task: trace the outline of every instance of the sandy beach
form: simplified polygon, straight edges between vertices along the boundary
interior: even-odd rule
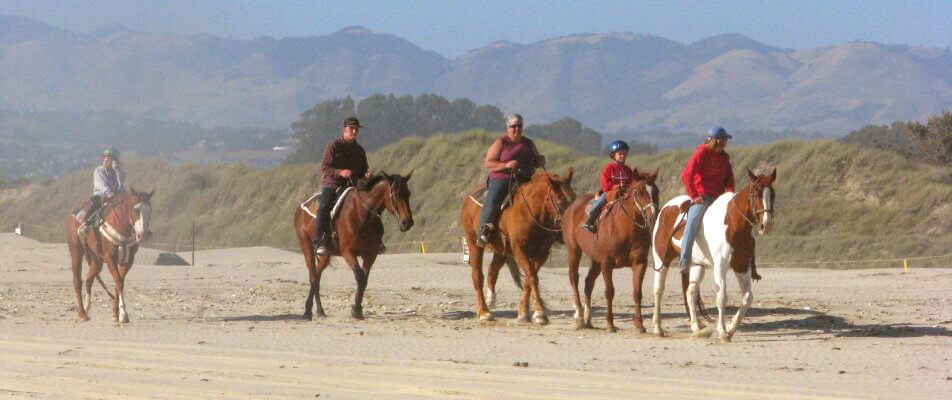
[[[196,266],[158,266],[136,262],[125,284],[131,323],[120,326],[112,321],[110,299],[96,283],[90,321],[78,322],[65,244],[46,244],[10,234],[0,236],[0,394],[15,398],[252,398],[409,399],[414,398],[497,399],[722,398],[728,399],[948,398],[952,385],[952,268],[914,269],[904,275],[901,267],[836,271],[816,269],[763,269],[764,280],[754,284],[754,305],[731,344],[718,344],[715,339],[691,339],[674,273],[670,276],[662,310],[668,338],[632,332],[631,270],[615,271],[617,333],[571,329],[572,306],[564,258],[553,258],[540,277],[552,324],[545,326],[515,324],[515,310],[518,292],[509,278],[500,278],[495,322],[476,322],[470,270],[456,254],[383,255],[372,270],[364,305],[365,321],[351,320],[349,308],[355,285],[352,274],[340,258],[325,272],[321,291],[328,318],[312,321],[301,320],[307,288],[306,271],[300,254],[263,247],[203,251],[196,253]],[[605,327],[601,279],[595,294],[595,326]],[[715,303],[710,275],[701,292],[709,308]],[[728,282],[729,304],[735,305],[739,297],[733,277]],[[648,295],[644,303],[646,318],[650,318],[652,301]],[[644,288],[650,293],[653,273],[649,272]],[[104,270],[102,278],[111,288],[112,278]]]

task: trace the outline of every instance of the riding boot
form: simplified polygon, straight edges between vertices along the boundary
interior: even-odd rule
[[[383,242],[381,241],[378,245],[377,255],[378,254],[384,254],[387,250],[387,248]]]
[[[596,232],[595,222],[598,216],[597,210],[593,210],[587,217],[586,223],[582,226],[587,230],[592,233]]]
[[[315,240],[314,244],[316,248],[314,253],[319,256],[324,256],[328,255],[327,242],[328,242],[327,237],[328,235],[324,234],[317,240]]]
[[[478,238],[476,243],[478,247],[483,247],[490,241],[490,237],[492,233],[493,229],[492,224],[486,224],[480,228]]]

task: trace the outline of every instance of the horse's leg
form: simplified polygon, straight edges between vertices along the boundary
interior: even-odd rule
[[[359,320],[363,320],[362,303],[363,293],[366,287],[367,277],[365,271],[361,266],[353,250],[347,249],[342,249],[342,256],[353,271],[357,285],[357,288],[354,297],[354,302],[351,308],[351,313],[352,317]]]
[[[92,285],[95,279],[100,273],[102,269],[103,263],[94,259],[90,259],[89,266],[84,282],[85,297],[82,306],[85,311],[86,318],[88,321],[90,311],[92,295]]]
[[[727,297],[726,286],[726,278],[728,270],[728,263],[721,260],[717,260],[714,267],[715,271],[714,280],[717,292],[716,301],[717,301],[718,315],[716,322],[716,330],[722,343],[730,342],[730,338],[727,333],[725,317]]]
[[[739,285],[742,298],[740,306],[731,323],[727,327],[727,337],[731,338],[736,331],[742,319],[751,305],[753,300],[751,285],[752,275],[752,270],[744,273],[735,273]]]
[[[539,272],[542,266],[542,262],[537,262],[532,265],[531,272],[532,278],[530,295],[532,300],[533,314],[532,321],[537,324],[544,325],[549,323],[546,313],[545,306],[539,288]]]
[[[614,265],[613,261],[609,258],[601,266],[601,271],[603,278],[605,287],[604,290],[604,294],[606,301],[606,311],[607,331],[613,333],[618,332],[613,321],[613,300],[615,289],[614,291],[613,278],[613,269]]]
[[[653,291],[654,299],[652,321],[655,335],[661,337],[665,336],[664,330],[662,329],[661,322],[661,306],[666,280],[666,276],[668,272],[668,268],[657,254],[654,255],[655,264],[655,268],[661,268],[656,270],[654,276],[654,287]]]
[[[500,270],[506,261],[506,256],[495,253],[494,252],[490,262],[485,291],[485,296],[487,300],[487,306],[490,310],[495,307],[496,299],[495,287]]]
[[[106,266],[113,278],[116,295],[113,300],[113,320],[116,322],[120,322],[119,315],[119,294],[121,290],[121,279],[118,266],[116,264],[114,255],[110,253],[104,253]]]
[[[568,247],[568,276],[573,297],[575,312],[573,319],[572,327],[577,330],[584,328],[584,313],[580,298],[578,287],[579,279],[579,266],[581,258],[581,250],[578,248],[574,248]]]
[[[689,281],[685,296],[687,304],[692,333],[692,337],[701,337],[701,327],[699,321],[699,315],[698,304],[696,300],[699,295],[700,284],[703,279],[704,273],[704,267],[701,265],[691,265],[689,273]]]
[[[84,321],[88,320],[85,307],[83,303],[82,288],[82,266],[84,254],[82,247],[82,243],[75,239],[73,239],[70,244],[71,268],[73,276],[73,284],[78,306],[79,320]]]
[[[517,323],[526,323],[530,322],[529,316],[527,311],[530,303],[530,297],[532,296],[533,284],[536,280],[538,276],[533,273],[534,265],[521,248],[517,246],[513,246],[513,254],[518,264],[525,274],[525,278],[523,284],[523,290],[520,298],[520,302],[517,311]]]
[[[592,294],[595,282],[601,271],[601,265],[592,259],[592,261],[586,277],[584,290],[585,294],[585,302],[583,305],[583,311],[584,327],[589,328],[593,328],[592,321],[592,310],[591,306],[592,302]]]
[[[317,292],[318,278],[317,268],[315,264],[315,259],[314,248],[308,240],[299,240],[299,242],[308,272],[310,286],[308,294],[306,298],[305,306],[305,310],[303,315],[303,319],[308,320],[312,320],[312,309],[315,297]]]
[[[632,271],[633,275],[632,279],[633,285],[634,311],[634,320],[633,322],[635,331],[641,333],[645,333],[646,331],[643,324],[643,317],[641,307],[643,298],[642,291],[642,287],[646,270],[646,262],[644,261],[632,263]]]
[[[471,235],[467,235],[467,246],[469,249],[470,257],[469,261],[471,268],[471,275],[476,296],[476,315],[478,320],[483,321],[492,321],[493,317],[486,304],[483,290],[484,284],[484,277],[482,267],[484,252],[484,248],[475,245],[476,240],[475,234]]]
[[[326,316],[320,296],[320,284],[323,271],[328,267],[331,259],[330,255],[322,257],[316,257],[315,280],[313,284],[312,283],[313,296],[316,306],[316,317],[320,319]]]
[[[119,280],[116,294],[119,314],[118,315],[118,321],[121,323],[128,323],[130,322],[124,299],[124,281],[127,276],[129,271],[131,268],[131,264],[125,265],[120,264],[118,267]]]

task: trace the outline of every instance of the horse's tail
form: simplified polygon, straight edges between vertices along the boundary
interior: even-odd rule
[[[695,299],[691,299],[695,302],[694,304],[696,309],[702,318],[709,323],[714,323],[713,319],[707,312],[700,295],[700,290]],[[687,295],[687,290],[689,283],[689,273],[681,273],[682,291],[686,313],[690,318],[690,312]]]
[[[105,284],[99,275],[96,275],[95,279],[97,280],[110,298],[111,300],[115,300],[115,297]]]

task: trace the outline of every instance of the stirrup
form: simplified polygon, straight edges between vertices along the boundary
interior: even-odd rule
[[[327,246],[322,244],[317,246],[315,250],[315,254],[319,256],[324,256],[328,255],[328,251],[326,247]]]
[[[595,233],[596,231],[596,227],[594,223],[584,223],[582,227],[588,231],[592,233]]]
[[[88,234],[90,229],[89,225],[84,223],[78,228],[76,232],[79,237],[84,237]]]
[[[387,249],[387,248],[384,243],[379,243],[377,253],[378,255],[386,253]]]

